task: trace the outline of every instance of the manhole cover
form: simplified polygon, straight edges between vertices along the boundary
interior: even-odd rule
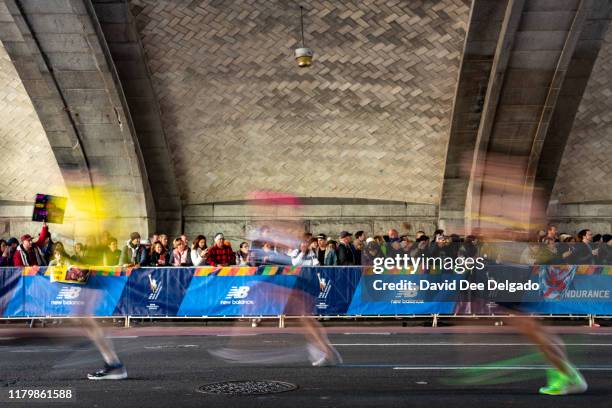
[[[297,389],[297,385],[285,382],[277,381],[266,381],[235,381],[221,382],[208,384],[198,387],[197,391],[200,392],[210,394],[239,395],[256,395],[276,393],[291,391]]]

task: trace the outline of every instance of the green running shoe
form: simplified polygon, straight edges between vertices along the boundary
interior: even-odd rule
[[[539,389],[540,394],[551,395],[561,395],[578,394],[583,393],[587,390],[588,386],[583,376],[578,371],[576,368],[570,365],[568,367],[571,372],[569,376],[556,369],[551,369],[547,370],[548,385]]]

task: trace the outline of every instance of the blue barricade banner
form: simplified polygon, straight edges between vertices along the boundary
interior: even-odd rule
[[[7,310],[10,300],[16,298],[18,302],[23,303],[23,291],[18,290],[21,280],[22,268],[0,268],[0,316],[7,316]]]
[[[348,268],[329,267],[321,268],[312,267],[314,268],[305,268],[311,275],[316,277],[315,288],[318,287],[318,293],[315,293],[316,298],[315,303],[315,309],[314,313],[318,315],[347,315],[357,287],[361,278],[362,271],[362,267]]]
[[[274,266],[263,266],[259,267],[231,267],[219,268],[207,267],[197,268],[193,273],[193,277],[178,312],[178,316],[247,316],[276,315],[283,314],[292,291],[299,282],[299,277],[302,273],[301,268]]]
[[[176,316],[193,276],[194,270],[182,268],[143,268],[132,271],[129,277],[126,290],[118,305],[118,310],[127,310],[129,315],[138,316]]]
[[[89,315],[100,316],[125,315],[127,309],[116,309],[122,295],[127,281],[127,272],[120,269],[94,270],[90,271],[90,276],[86,285],[51,282],[47,268],[28,267],[21,269],[20,277],[13,291],[13,297],[9,300],[4,313],[4,317],[55,316],[80,316]]]
[[[286,304],[297,279],[295,276],[280,276],[271,277],[267,276],[210,276],[194,277],[178,312],[178,316],[242,316],[275,315],[283,314]]]
[[[612,314],[612,267],[590,266],[563,265],[559,266],[544,266],[534,267],[534,272],[539,274],[544,300],[526,304],[525,309],[533,313],[552,314],[593,314],[608,315]]]
[[[297,267],[281,266],[177,268],[144,268],[94,267],[87,269],[89,277],[86,283],[52,282],[46,267],[0,268],[0,317],[32,317],[89,315],[104,316],[233,316],[309,315],[346,315],[353,316],[453,314],[458,313],[498,313],[505,308],[545,314],[589,314],[612,315],[612,267],[567,265],[550,266],[489,265],[477,274],[471,273],[468,284],[485,286],[491,281],[507,282],[511,280],[538,285],[537,290],[509,291],[487,288],[485,298],[480,291],[458,290],[465,282],[467,274],[428,274],[391,270],[376,274],[368,267]]]
[[[437,294],[432,294],[435,298],[419,299],[419,290],[410,288],[406,281],[415,283],[418,288],[418,281],[427,277],[427,281],[437,281],[442,275],[436,276],[392,274],[370,275],[366,274],[362,276],[347,312],[348,315],[398,315],[431,314],[435,313],[446,314],[452,313],[455,303],[454,301],[447,301],[449,295],[448,291],[442,291]],[[393,289],[389,289],[390,284],[394,284]]]

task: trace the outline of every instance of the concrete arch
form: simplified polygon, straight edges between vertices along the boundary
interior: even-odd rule
[[[4,28],[1,32],[0,38],[30,98],[49,141],[72,202],[80,201],[73,220],[83,230],[93,231],[101,228],[109,229],[121,237],[133,229],[147,234],[155,212],[138,144],[135,140],[130,118],[123,102],[121,90],[117,88],[112,66],[105,51],[105,44],[100,41],[96,19],[91,19],[88,1],[68,1],[4,0],[0,5],[0,18]],[[91,215],[102,210],[108,218],[106,222],[92,230]]]
[[[573,1],[515,0],[495,2],[474,0],[454,109],[446,173],[440,209],[441,221],[457,228],[479,226],[481,197],[488,195],[498,197],[492,217],[505,218],[517,203],[504,197],[517,197],[512,191],[517,183],[522,186],[523,196],[518,198],[523,218],[515,222],[526,229],[532,222],[545,222],[544,213],[554,186],[560,162],[581,100],[584,94],[611,18],[612,1]],[[512,186],[500,187],[499,183],[483,183],[483,175],[492,173],[497,160],[512,160],[520,172]],[[483,32],[479,16],[497,16],[484,22],[488,29]],[[488,70],[488,78],[484,87],[483,73]],[[481,68],[474,70],[474,59]],[[488,32],[489,37],[481,38]]]

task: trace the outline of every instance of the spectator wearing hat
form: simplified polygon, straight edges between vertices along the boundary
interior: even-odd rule
[[[316,255],[319,262],[319,265],[324,265],[325,263],[325,255],[327,247],[327,238],[325,234],[318,234],[316,237],[317,242],[317,246],[315,250]]]
[[[3,255],[8,256],[7,263],[9,263],[5,266],[13,266],[13,258],[19,244],[19,242],[16,237],[12,237],[8,239],[7,244],[8,249],[5,254],[3,251]]]
[[[367,239],[365,248],[362,259],[363,260],[362,265],[370,266],[374,265],[375,259],[384,257],[379,244],[373,239]]]
[[[147,250],[145,246],[140,243],[141,238],[139,232],[133,232],[130,236],[130,240],[128,240],[122,250],[120,258],[120,263],[124,266],[133,266],[140,267],[140,265],[146,265],[147,261]]]
[[[351,242],[352,234],[347,231],[341,231],[339,236],[338,253],[338,265],[348,266],[349,265],[356,265],[356,259],[355,250]]]
[[[415,241],[415,245],[410,251],[410,257],[417,258],[422,256],[427,257],[429,254],[430,238],[426,235],[421,235]]]
[[[394,257],[398,254],[400,254],[401,255],[403,251],[401,238],[397,237],[393,237],[393,238],[390,237],[388,242],[386,243],[387,247],[386,253],[386,257]]]
[[[16,250],[13,257],[13,266],[43,266],[47,264],[41,248],[47,238],[48,232],[48,228],[46,222],[44,222],[39,236],[36,242],[33,242],[32,237],[28,234],[23,235],[21,238],[21,243]]]
[[[445,236],[439,233],[436,237],[435,241],[430,247],[430,256],[438,258],[445,258],[452,257],[453,253],[452,249],[450,245],[450,239]]]
[[[327,239],[326,246],[324,262],[324,266],[334,266],[338,265],[337,246],[337,242],[331,239]]]
[[[207,262],[212,266],[223,266],[234,265],[236,261],[236,256],[230,245],[226,245],[223,233],[217,233],[214,238],[214,244],[209,250],[206,256]]]

